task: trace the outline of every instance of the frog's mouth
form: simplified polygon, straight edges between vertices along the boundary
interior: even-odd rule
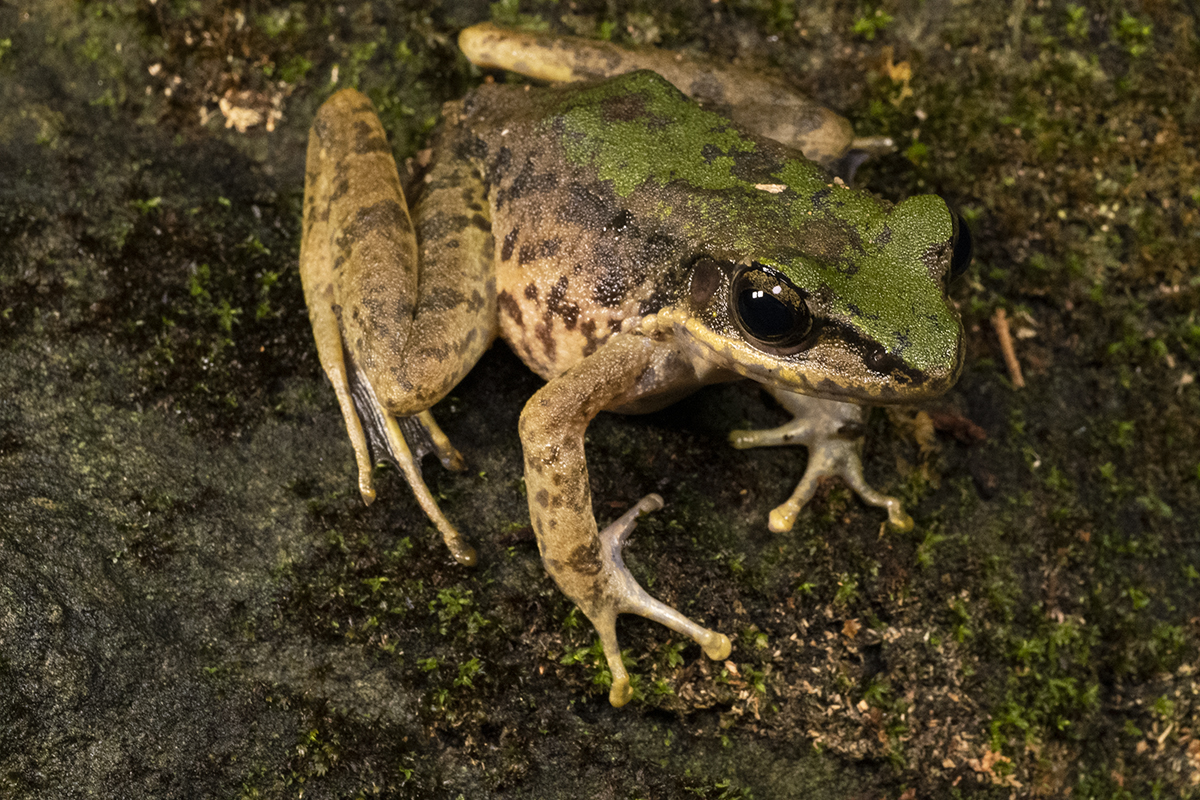
[[[786,378],[794,378],[806,385],[804,393],[828,399],[883,404],[913,403],[941,395],[954,385],[961,371],[963,359],[963,339],[960,333],[954,340],[954,351],[937,362],[942,365],[924,370],[903,359],[902,352],[890,352],[882,344],[866,339],[851,327],[834,322],[824,321],[822,327],[829,329],[818,334],[818,341],[793,364],[784,364],[778,372]]]
[[[733,337],[716,335],[701,322],[693,318],[686,321],[680,339],[696,360],[716,365],[749,380],[824,399],[873,404],[896,404],[917,402],[943,394],[955,383],[961,370],[963,358],[963,340],[960,332],[955,338],[954,352],[943,359],[944,367],[936,369],[920,369],[905,361],[900,353],[890,352],[878,343],[867,339],[849,325],[836,321],[817,318],[807,340],[811,343],[801,350],[787,355],[770,354],[757,349],[750,343]]]

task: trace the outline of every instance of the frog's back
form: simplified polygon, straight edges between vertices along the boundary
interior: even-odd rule
[[[688,244],[678,232],[639,212],[638,204],[619,196],[612,180],[604,180],[594,166],[574,162],[564,142],[563,121],[557,110],[578,89],[532,90],[516,86],[484,85],[467,97],[448,117],[456,129],[451,147],[477,163],[487,183],[496,248],[495,259],[500,333],[526,363],[546,380],[565,372],[594,351],[615,332],[659,308],[679,291]]]

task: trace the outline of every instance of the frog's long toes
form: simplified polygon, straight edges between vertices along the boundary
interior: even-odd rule
[[[620,552],[632,532],[636,527],[638,518],[644,514],[663,509],[664,502],[661,496],[653,492],[645,496],[636,504],[600,532],[601,542],[612,554],[616,563],[624,570]]]
[[[914,527],[913,519],[904,510],[900,500],[877,491],[866,482],[860,461],[856,459],[845,459],[838,464],[836,469],[830,470],[831,473],[840,476],[860,497],[865,503],[886,510],[888,514],[887,527],[898,533],[906,533]]]
[[[610,703],[615,707],[624,706],[632,697],[632,687],[623,663],[618,643],[615,626],[616,613],[607,613],[592,621],[599,635],[612,680],[609,696]]]
[[[474,566],[477,562],[477,554],[475,550],[445,516],[422,478],[419,467],[395,417],[388,415],[383,418],[385,432],[392,457],[398,465],[408,482],[416,500],[429,519],[440,532],[447,547],[458,563],[465,566]]]
[[[477,563],[477,551],[460,537],[459,537],[456,542],[446,541],[451,553],[458,563],[467,567],[474,567]]]
[[[623,562],[622,549],[641,514],[661,509],[664,501],[658,494],[649,494],[599,534],[608,559],[615,572],[616,591],[613,597],[615,613],[632,613],[648,618],[696,641],[710,658],[721,659],[727,657],[731,649],[730,641],[724,634],[702,627],[671,607],[648,594],[634,578]]]

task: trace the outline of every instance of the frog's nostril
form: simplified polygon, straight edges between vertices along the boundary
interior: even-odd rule
[[[885,370],[887,362],[887,354],[885,349],[879,345],[873,345],[867,349],[864,355],[864,361],[869,368],[877,371],[881,371]]]

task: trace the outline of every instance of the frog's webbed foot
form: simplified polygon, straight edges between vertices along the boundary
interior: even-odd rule
[[[359,485],[364,501],[369,504],[375,496],[371,475],[372,465],[378,457],[393,463],[401,472],[409,484],[419,505],[441,534],[446,545],[455,559],[465,566],[474,566],[477,560],[476,551],[443,514],[423,479],[419,461],[426,454],[433,451],[448,469],[462,470],[464,461],[427,410],[411,416],[398,418],[382,408],[369,384],[351,362],[349,388],[353,401],[353,409],[347,413],[354,414],[353,422],[361,422],[363,435],[351,437],[359,467]],[[351,417],[346,416],[348,427],[352,425]]]
[[[661,509],[664,503],[660,495],[651,493],[599,533],[601,549],[600,557],[613,578],[608,587],[611,612],[589,615],[598,631],[612,677],[609,699],[613,706],[622,706],[632,697],[632,691],[628,675],[623,666],[615,628],[616,615],[623,613],[637,614],[657,622],[696,641],[711,660],[724,660],[732,650],[730,640],[723,634],[700,626],[671,607],[649,595],[637,582],[623,562],[622,550],[640,515]]]
[[[839,476],[868,504],[885,509],[888,514],[888,525],[896,531],[905,532],[913,528],[913,520],[903,509],[899,499],[879,493],[865,481],[861,460],[862,440],[865,428],[866,408],[855,404],[821,399],[777,389],[767,389],[795,418],[791,421],[771,430],[730,432],[730,442],[738,448],[803,444],[809,448],[809,458],[805,474],[788,500],[769,513],[769,528],[775,532],[790,531],[801,509],[813,497],[821,478]]]

